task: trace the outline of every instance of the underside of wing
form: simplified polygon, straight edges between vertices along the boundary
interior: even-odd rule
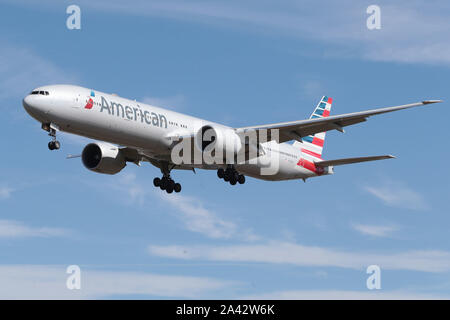
[[[173,163],[171,159],[170,155],[158,155],[154,154],[147,150],[131,147],[122,147],[120,149],[124,156],[127,162],[132,162],[140,166],[140,162],[148,162],[160,169],[167,167],[171,170],[173,169],[184,170],[193,170],[194,166],[190,164],[184,164],[178,165]]]

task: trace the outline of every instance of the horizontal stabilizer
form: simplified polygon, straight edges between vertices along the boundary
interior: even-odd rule
[[[330,160],[319,161],[315,162],[315,166],[322,167],[335,166],[349,164],[362,162],[379,160],[395,158],[394,156],[390,155],[384,155],[380,156],[359,157],[353,158],[346,158],[342,159]]]

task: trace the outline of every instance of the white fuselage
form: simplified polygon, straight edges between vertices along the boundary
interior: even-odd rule
[[[158,107],[127,99],[117,96],[77,86],[67,85],[53,85],[38,88],[34,91],[48,91],[48,95],[35,94],[26,96],[23,101],[24,108],[30,115],[41,123],[50,124],[59,130],[78,135],[140,150],[145,150],[146,154],[156,159],[170,157],[172,141],[168,138],[176,135],[183,136],[195,134],[199,128],[205,125],[210,125],[229,130],[233,128],[219,124]],[[252,164],[248,162],[235,165],[236,169],[243,174],[260,179],[270,180],[306,179],[318,174],[297,164],[302,157],[302,151],[287,143],[279,144],[272,141],[261,144],[266,154]],[[270,174],[262,173],[262,163],[267,164],[274,157],[276,153],[278,170]],[[219,165],[214,166],[202,164],[191,164],[191,168],[218,169]]]

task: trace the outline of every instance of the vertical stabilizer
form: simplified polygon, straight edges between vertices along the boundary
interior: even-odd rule
[[[327,132],[322,132],[312,135],[306,136],[302,138],[302,142],[296,141],[294,142],[293,146],[302,150],[303,156],[308,159],[317,160],[322,158],[322,154],[326,133]],[[332,98],[325,96],[324,95],[314,110],[314,111],[309,119],[329,117],[330,113],[332,104]]]

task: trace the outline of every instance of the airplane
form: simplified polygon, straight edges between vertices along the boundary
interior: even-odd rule
[[[121,97],[116,94],[110,94],[79,86],[58,84],[39,87],[31,91],[23,100],[23,107],[29,115],[41,123],[42,129],[48,132],[52,140],[47,144],[50,150],[60,149],[60,142],[55,138],[58,131],[78,135],[97,140],[86,145],[79,156],[68,156],[68,158],[79,157],[86,168],[97,173],[110,174],[117,174],[130,162],[139,165],[143,162],[148,162],[160,169],[162,176],[153,179],[154,186],[169,193],[181,191],[181,184],[174,181],[171,176],[172,169],[191,170],[200,169],[217,170],[217,176],[233,185],[245,183],[245,176],[270,181],[301,179],[305,181],[310,178],[334,173],[334,166],[394,158],[392,155],[371,156],[330,160],[323,159],[322,154],[326,132],[332,130],[343,132],[345,127],[366,121],[370,116],[441,102],[443,100],[427,100],[409,104],[331,116],[332,97],[323,96],[315,108],[310,119],[237,128],[227,126]],[[191,150],[203,152],[209,148],[215,148],[233,156],[234,160],[237,152],[244,150],[247,157],[240,161],[218,161],[214,163],[203,161],[174,161],[173,150],[184,141],[191,142]],[[246,133],[267,134],[265,139],[241,139]],[[271,165],[275,158],[277,163],[276,171],[267,174],[263,169]],[[204,138],[209,132],[209,139]]]

